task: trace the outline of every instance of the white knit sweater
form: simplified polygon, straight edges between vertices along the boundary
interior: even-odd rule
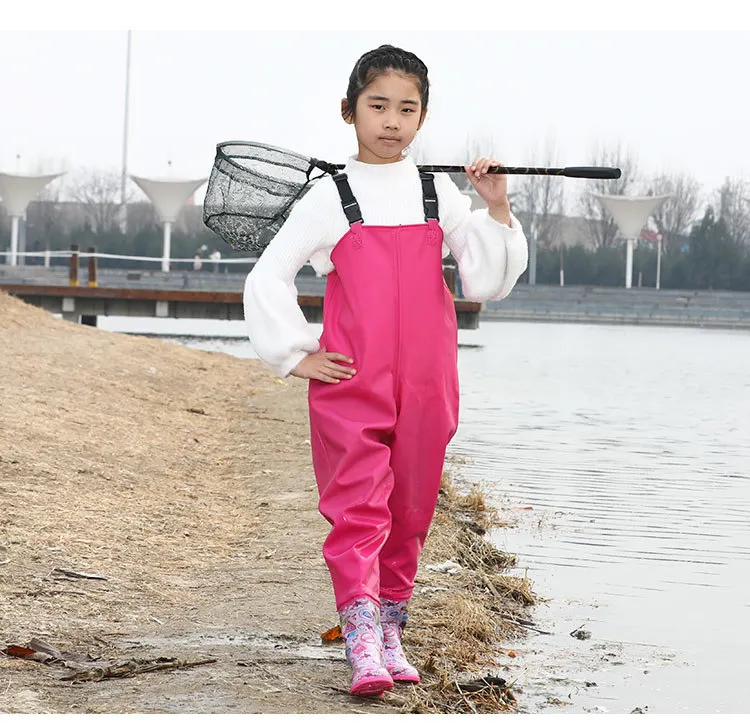
[[[271,242],[247,277],[244,289],[244,308],[249,337],[259,357],[285,378],[307,354],[317,352],[320,346],[297,302],[296,274],[309,261],[318,274],[327,274],[334,269],[330,256],[332,250],[349,228],[335,184],[330,176],[316,183],[294,207],[287,221]],[[471,198],[461,193],[447,174],[435,174],[435,185],[438,197],[440,224],[444,233],[443,258],[451,252],[456,259],[465,297],[473,301],[499,300],[507,296],[528,264],[528,245],[521,226],[511,213],[511,227],[495,221],[484,208],[470,212]],[[418,170],[411,158],[388,164],[366,164],[351,157],[344,168],[366,224],[392,226],[424,223],[422,191]]]

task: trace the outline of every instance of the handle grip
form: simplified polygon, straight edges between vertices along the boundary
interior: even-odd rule
[[[621,176],[621,171],[619,168],[597,167],[565,167],[563,176],[576,178],[599,179],[619,179]]]

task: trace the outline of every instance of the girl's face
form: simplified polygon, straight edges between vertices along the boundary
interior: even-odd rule
[[[358,160],[365,163],[382,164],[400,161],[404,149],[411,143],[424,120],[426,109],[422,108],[419,88],[415,77],[392,71],[388,71],[375,79],[361,92],[357,101],[354,117],[347,117],[345,103],[342,103],[342,114],[346,122],[354,125],[359,147]]]

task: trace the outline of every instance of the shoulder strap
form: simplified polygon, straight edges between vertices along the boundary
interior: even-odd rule
[[[438,201],[434,181],[434,175],[431,173],[420,171],[420,177],[422,185],[425,220],[431,220],[429,219],[439,220]]]
[[[358,202],[354,196],[345,173],[340,173],[332,176],[338,191],[344,212],[350,225],[363,221]],[[425,220],[439,220],[438,200],[434,182],[434,174],[426,172],[420,172],[420,177],[423,193],[423,201]]]
[[[332,178],[336,184],[344,212],[350,225],[350,226],[357,222],[363,221],[358,203],[353,194],[345,173],[340,173],[332,176]]]

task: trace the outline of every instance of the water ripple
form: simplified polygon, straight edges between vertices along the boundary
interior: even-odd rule
[[[500,504],[533,509],[513,511],[519,527],[492,534],[517,555],[521,566],[535,582],[543,582],[545,596],[576,599],[585,593],[603,599],[623,630],[631,612],[635,630],[657,643],[667,634],[688,650],[694,627],[676,630],[675,620],[691,625],[697,613],[748,607],[750,563],[750,459],[746,442],[750,427],[750,333],[735,332],[483,322],[481,331],[471,333],[483,348],[461,351],[461,424],[449,451],[469,459],[460,469],[462,476],[488,484],[489,499]],[[724,642],[750,650],[750,630],[737,631],[731,620],[712,620],[712,628]],[[644,622],[632,605],[646,596],[656,614]]]

